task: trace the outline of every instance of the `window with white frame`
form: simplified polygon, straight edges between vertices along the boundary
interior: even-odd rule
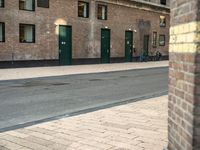
[[[24,24],[20,24],[20,37],[19,35],[20,39],[20,42],[23,43],[34,43],[35,41],[35,25]]]
[[[107,7],[108,6],[99,4],[98,7],[98,19],[103,20],[107,20]]]
[[[87,2],[82,1],[78,1],[78,17],[89,18],[89,3]]]
[[[21,10],[34,11],[35,9],[35,0],[19,0],[19,9]]]
[[[152,46],[155,48],[157,45],[157,32],[154,31],[153,34]]]

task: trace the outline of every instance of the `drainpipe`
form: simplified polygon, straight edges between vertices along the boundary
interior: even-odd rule
[[[95,34],[94,36],[95,30],[95,13],[96,15],[95,10],[96,7],[95,0],[91,0],[90,11],[91,9],[90,14],[90,28],[89,41],[89,45],[88,49],[89,47],[88,53],[88,57],[93,57],[95,52]]]
[[[14,64],[14,52],[12,52],[12,65]],[[12,51],[14,51],[12,47]],[[13,46],[12,46],[13,47]]]
[[[12,43],[11,54],[11,63],[13,67],[14,61],[14,54],[15,56],[14,51],[14,40],[12,40],[11,45]],[[13,22],[12,20],[13,24],[13,27],[15,25],[14,21],[16,16],[14,15],[19,12],[14,13],[16,12],[13,12],[12,18]],[[15,36],[11,38],[12,39],[14,39]],[[13,33],[15,33],[14,31]],[[12,34],[12,36],[13,36],[13,35]]]

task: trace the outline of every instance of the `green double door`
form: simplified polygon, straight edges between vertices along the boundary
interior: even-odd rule
[[[125,34],[125,56],[126,62],[132,62],[133,50],[133,31],[126,31]]]
[[[60,25],[59,28],[59,61],[60,65],[71,65],[72,63],[72,27],[70,26],[64,25]]]
[[[110,29],[101,29],[101,63],[110,63]]]

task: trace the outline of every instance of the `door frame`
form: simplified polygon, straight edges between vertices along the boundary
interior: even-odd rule
[[[59,64],[62,65],[71,65],[72,63],[72,26],[70,25],[59,25],[58,28],[59,28],[58,31],[59,29],[58,33],[59,41],[58,39],[59,47]],[[66,29],[70,28],[70,39],[71,45],[69,53],[68,51],[69,56],[67,57],[68,61],[69,62],[63,63],[63,60],[61,58],[62,51],[61,48],[61,44],[60,46],[61,42],[60,27],[66,27]]]
[[[101,63],[110,63],[111,49],[111,29],[103,28],[101,28]],[[107,52],[108,57],[107,58],[106,62],[103,62],[103,55],[104,57],[103,52],[105,52],[103,49],[102,44],[103,46],[102,41],[102,37],[103,31],[109,31],[109,52]]]
[[[143,54],[145,51],[145,46],[146,42],[145,41],[145,37],[148,37],[147,47],[147,51],[146,49],[147,52],[147,56],[146,54],[147,58],[149,55],[149,50],[150,44],[149,43],[150,39],[150,35],[149,34],[145,34],[144,36],[143,43]]]
[[[132,62],[133,58],[133,40],[134,32],[129,30],[126,30],[125,33],[125,61],[128,62]],[[131,35],[131,43],[132,41],[131,48],[131,53],[129,49],[129,51],[127,54],[127,42],[126,44],[127,41],[126,36],[127,38],[127,33],[131,33],[132,37]],[[129,56],[129,60],[128,58]]]

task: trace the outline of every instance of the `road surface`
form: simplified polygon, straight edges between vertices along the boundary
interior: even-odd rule
[[[56,77],[50,77],[31,79],[22,80],[0,81],[0,132],[16,128],[30,125],[44,121],[48,121],[57,117],[66,116],[78,113],[84,110],[92,110],[92,108],[99,108],[113,105],[123,101],[133,100],[147,96],[151,96],[155,94],[159,94],[168,90],[168,67],[164,68],[157,68],[138,70],[122,71],[116,72],[102,73],[79,75],[72,75]]]

